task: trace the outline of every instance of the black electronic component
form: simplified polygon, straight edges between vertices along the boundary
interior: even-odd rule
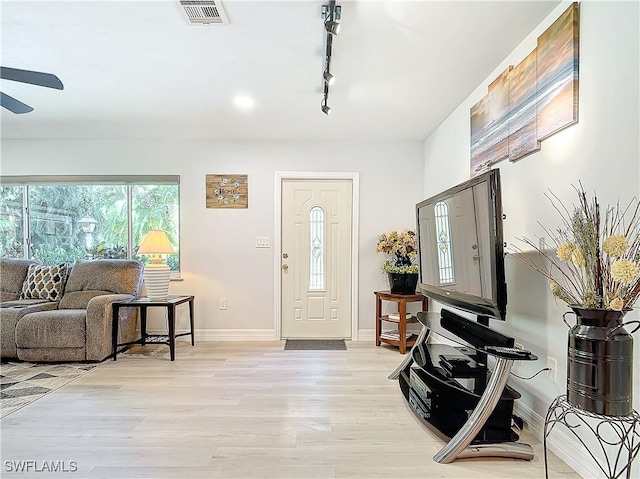
[[[531,355],[531,351],[525,349],[512,347],[490,346],[486,346],[485,349],[488,353],[494,353],[500,356],[511,357],[515,357],[519,358],[528,357]]]
[[[492,346],[513,347],[515,344],[515,339],[505,335],[487,326],[485,326],[477,322],[458,315],[446,309],[441,309],[441,326],[474,347],[479,348],[491,345]]]

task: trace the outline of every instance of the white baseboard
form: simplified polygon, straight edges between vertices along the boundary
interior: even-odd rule
[[[281,339],[276,337],[276,332],[272,329],[246,329],[238,330],[231,329],[227,330],[196,330],[195,337],[201,341],[276,341]]]
[[[275,337],[275,330],[271,329],[243,329],[239,330],[235,329],[223,330],[201,330],[195,329],[195,342],[220,341],[275,341],[280,339]],[[148,334],[167,334],[166,330],[161,330],[155,331],[149,330]],[[175,332],[179,334],[188,332],[188,330],[180,330]],[[188,340],[190,336],[183,336],[178,340]]]
[[[239,330],[235,329],[221,330],[195,330],[195,338],[196,342],[201,341],[276,341],[281,339],[276,337],[276,332],[272,329],[256,329],[252,330],[244,329]],[[373,343],[375,340],[375,330],[358,330],[357,342],[369,342]],[[149,330],[148,334],[166,334],[166,330]],[[177,334],[188,332],[187,330],[178,330]],[[187,336],[182,336],[180,340],[186,340]]]
[[[375,341],[375,330],[372,330],[368,329],[366,330],[358,330],[357,341],[360,342],[369,342],[374,343]]]
[[[564,427],[555,427],[547,439],[547,448],[573,469],[577,473],[586,479],[594,478],[594,471],[598,469],[593,459],[578,440],[572,434],[568,433]],[[514,414],[520,416],[528,426],[532,434],[543,444],[544,424],[545,418],[544,418],[527,406],[516,400],[514,407]]]

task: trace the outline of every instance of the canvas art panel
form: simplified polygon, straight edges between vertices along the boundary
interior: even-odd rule
[[[538,96],[538,139],[543,140],[564,128],[577,122],[578,118],[578,73],[579,51],[579,13],[578,4],[574,3],[539,37],[537,46],[538,56],[538,80],[537,84]]]
[[[489,86],[488,94],[471,108],[471,177],[486,164],[492,164],[508,156],[508,125],[509,103],[509,73],[512,67],[510,66]]]
[[[540,149],[540,144],[537,139],[536,102],[537,98],[536,89],[536,51],[534,50],[524,60],[511,70],[510,76],[510,101],[509,110],[510,114],[509,127],[509,139],[508,143],[509,153],[509,160],[513,161]]]

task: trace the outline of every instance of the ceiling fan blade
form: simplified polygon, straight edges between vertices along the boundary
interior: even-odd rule
[[[21,102],[10,96],[0,92],[0,105],[5,108],[16,114],[20,114],[27,113],[33,111],[33,108]]]
[[[62,90],[64,87],[60,79],[54,74],[31,71],[6,67],[0,67],[0,78],[40,86]]]

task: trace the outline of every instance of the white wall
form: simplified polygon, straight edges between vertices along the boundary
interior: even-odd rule
[[[421,142],[363,143],[227,142],[69,141],[6,141],[2,143],[1,175],[93,174],[178,174],[181,179],[181,262],[183,282],[171,282],[170,294],[188,293],[196,296],[196,340],[211,339],[236,340],[275,339],[274,318],[274,260],[275,248],[255,249],[255,236],[274,237],[275,171],[354,171],[360,173],[359,276],[359,339],[373,341],[375,306],[374,290],[389,288],[379,268],[384,259],[374,252],[378,234],[388,230],[415,226],[414,206],[422,197],[423,151]],[[239,210],[209,209],[205,208],[205,175],[221,173],[248,174],[249,208]],[[188,325],[186,311],[179,311],[178,328],[186,329]],[[220,297],[228,298],[228,310],[217,309]]]
[[[496,165],[501,171],[503,207],[507,218],[504,225],[506,242],[524,247],[516,238],[524,236],[534,238],[543,234],[537,221],[553,229],[559,225],[559,216],[542,193],[550,189],[569,207],[578,200],[572,186],[581,181],[587,193],[597,192],[600,205],[613,204],[619,199],[624,205],[640,193],[640,115],[639,52],[640,8],[638,2],[605,2],[586,0],[580,4],[579,122],[542,142],[541,150],[514,163],[503,161]],[[558,360],[557,379],[551,382],[543,373],[528,382],[515,379],[510,382],[521,392],[520,411],[534,428],[540,428],[551,400],[566,391],[567,328],[562,321],[562,314],[569,309],[551,297],[544,278],[507,255],[508,310],[506,324],[491,324],[505,330],[541,358],[538,362],[516,367],[518,375],[529,376],[546,366],[547,355]],[[562,4],[529,35],[443,123],[425,142],[425,196],[429,196],[469,178],[470,108],[486,94],[488,85],[509,65],[516,65],[536,47],[536,39],[571,3]],[[568,463],[586,477],[594,477],[595,471],[584,458],[584,452],[574,440],[567,439],[565,446],[560,439],[551,442]],[[635,371],[640,371],[639,336],[635,334]],[[634,407],[640,409],[639,380],[634,384]],[[640,318],[638,303],[635,310],[627,315],[628,320]],[[636,467],[634,477],[640,477]]]

